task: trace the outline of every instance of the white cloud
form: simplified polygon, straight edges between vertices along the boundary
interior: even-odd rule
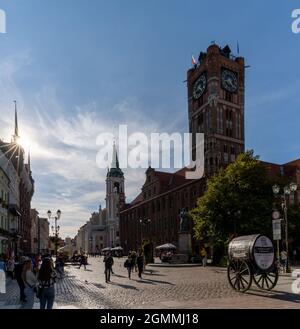
[[[61,222],[61,232],[63,236],[69,235],[74,236],[77,232],[78,228],[88,220],[91,212],[95,211],[100,203],[104,206],[106,170],[97,168],[96,163],[97,146],[96,139],[98,134],[104,132],[112,132],[117,136],[117,128],[120,123],[130,124],[128,128],[129,132],[143,131],[146,135],[159,130],[158,125],[150,117],[146,117],[138,101],[133,98],[129,98],[117,104],[111,109],[101,108],[96,101],[86,105],[64,110],[55,92],[55,86],[43,86],[36,95],[29,95],[22,92],[15,83],[15,77],[25,65],[30,65],[31,61],[29,53],[25,53],[22,57],[12,57],[0,63],[0,87],[5,91],[1,93],[0,104],[1,115],[0,120],[0,137],[9,140],[13,130],[14,116],[12,100],[17,99],[19,106],[19,126],[20,134],[26,144],[30,144],[32,169],[35,182],[35,193],[31,207],[38,209],[40,215],[45,217],[48,209],[55,211],[60,208],[62,212]],[[125,184],[127,200],[131,200],[139,193],[144,180],[144,169],[137,170],[127,169],[125,173]]]

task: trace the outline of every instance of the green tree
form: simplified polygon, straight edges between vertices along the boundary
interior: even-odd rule
[[[288,216],[289,232],[288,230],[289,235],[289,239],[291,239],[295,248],[295,246],[300,246],[300,204],[296,204],[294,205],[289,206],[288,211]]]
[[[273,206],[274,198],[272,191],[272,184],[268,178],[265,166],[253,155],[253,151],[249,151],[238,156],[237,160],[231,164],[224,170],[222,170],[208,181],[206,193],[198,200],[196,208],[190,212],[194,222],[194,232],[197,239],[211,243],[214,247],[214,262],[217,264],[224,255],[229,242],[234,236],[237,236],[257,233],[270,235],[272,233],[271,216]]]

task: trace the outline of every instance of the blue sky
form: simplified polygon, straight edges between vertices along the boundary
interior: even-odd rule
[[[61,227],[64,235],[75,235],[77,228],[85,222],[101,202],[104,206],[105,190],[105,172],[96,167],[95,159],[97,148],[95,142],[98,132],[116,129],[119,123],[129,124],[132,130],[153,131],[187,131],[187,100],[185,84],[186,72],[191,62],[191,55],[196,56],[213,41],[222,46],[228,43],[235,53],[238,39],[241,53],[250,67],[247,72],[246,85],[246,145],[267,161],[283,163],[300,157],[299,127],[300,117],[300,67],[299,63],[300,45],[300,36],[291,32],[292,10],[300,7],[300,1],[286,0],[269,2],[229,0],[225,1],[167,0],[113,0],[109,1],[95,0],[0,0],[0,8],[5,10],[7,18],[7,33],[0,36],[0,137],[10,139],[13,121],[13,100],[17,98],[19,105],[20,133],[31,140],[33,174],[36,181],[36,191],[33,203],[43,217],[49,208],[54,211],[59,207],[63,212]],[[125,171],[128,202],[137,194],[143,182],[143,170],[137,174]]]

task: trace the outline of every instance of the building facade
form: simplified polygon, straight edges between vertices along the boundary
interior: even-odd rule
[[[14,256],[21,254],[31,253],[31,219],[30,215],[31,205],[31,201],[34,191],[34,182],[30,167],[30,159],[28,156],[28,164],[25,163],[25,154],[24,150],[18,142],[19,140],[18,122],[16,108],[15,110],[15,131],[10,143],[0,140],[0,167],[9,179],[8,213],[8,230],[6,234],[8,239],[4,241],[5,247],[5,252],[7,257]]]
[[[31,228],[30,226],[31,232],[31,251],[32,253],[37,254],[39,250],[39,245],[38,241],[39,237],[39,226],[38,228],[39,222],[38,211],[35,209],[31,209],[30,213],[31,223]]]
[[[162,172],[149,168],[146,172],[146,178],[140,194],[129,204],[121,212],[120,228],[121,238],[121,244],[126,254],[131,250],[136,250],[140,249],[143,241],[149,241],[154,248],[159,245],[166,243],[171,243],[178,246],[178,234],[180,226],[180,212],[184,209],[187,211],[195,207],[197,199],[205,192],[205,179],[193,180],[187,180],[185,177],[185,169],[180,170],[174,174],[170,173]],[[200,248],[196,241],[193,241],[193,246],[196,251]],[[192,223],[190,223],[190,231],[192,231]]]
[[[98,253],[107,246],[107,224],[106,226],[107,218],[106,209],[102,209],[100,205],[99,212],[95,212],[91,214],[90,220],[79,229],[77,234],[74,239],[76,247],[77,252],[81,253],[85,252],[86,253]]]
[[[222,167],[224,167],[235,160],[237,155],[243,152],[245,147],[244,128],[245,81],[245,61],[243,57],[234,57],[231,53],[231,49],[227,46],[222,48],[214,44],[209,47],[205,53],[201,52],[199,56],[199,64],[187,71],[188,100],[188,116],[190,133],[204,133],[205,139],[205,172],[207,176],[213,175]]]
[[[189,210],[195,207],[197,199],[204,194],[206,186],[206,179],[214,174],[221,168],[236,160],[237,155],[244,152],[244,108],[245,82],[245,58],[232,56],[229,46],[222,48],[214,44],[208,47],[205,53],[201,52],[199,56],[199,63],[187,72],[188,112],[189,132],[193,134],[193,160],[197,160],[196,156],[195,133],[204,133],[204,159],[205,169],[203,178],[196,180],[189,180],[185,178],[185,167],[174,174],[156,171],[150,167],[146,172],[146,179],[141,192],[133,202],[125,206],[120,213],[120,225],[121,245],[126,253],[131,249],[140,248],[144,239],[149,240],[154,247],[160,244],[171,243],[178,245],[178,236],[180,221],[180,213],[182,209]],[[197,241],[193,241],[193,250],[197,253],[200,247]],[[192,234],[192,222],[189,230]]]
[[[0,168],[0,255],[8,253],[7,252],[8,245],[9,239],[9,213],[8,209],[9,199],[10,179],[1,167]]]

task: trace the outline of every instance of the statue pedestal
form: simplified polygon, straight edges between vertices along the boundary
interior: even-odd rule
[[[179,253],[189,255],[193,254],[192,253],[192,243],[191,234],[186,232],[179,232],[179,238],[178,242],[179,246]]]

